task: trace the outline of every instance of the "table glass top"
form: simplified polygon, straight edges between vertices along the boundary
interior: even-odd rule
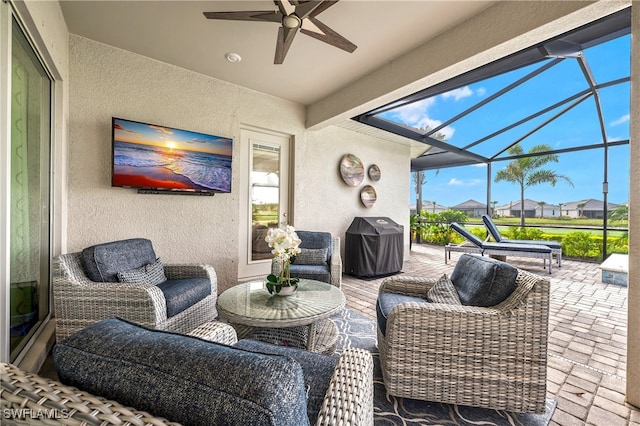
[[[217,303],[222,315],[229,319],[250,325],[263,321],[274,322],[281,322],[293,325],[308,323],[320,318],[324,318],[337,312],[343,308],[345,303],[344,295],[340,289],[329,284],[312,280],[301,279],[296,293],[290,296],[281,296],[269,294],[263,281],[254,281],[240,284],[224,291],[218,298]]]

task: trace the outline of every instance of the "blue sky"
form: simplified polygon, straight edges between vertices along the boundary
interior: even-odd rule
[[[576,59],[566,59],[545,72],[461,119],[442,129],[447,142],[462,148],[480,138],[587,88],[587,84]],[[383,114],[386,119],[418,128],[434,128],[540,66],[536,64],[529,67],[467,86]],[[603,200],[602,183],[604,179],[603,149],[561,153],[558,163],[548,163],[545,167],[567,177],[573,182],[573,187],[561,180],[554,188],[548,183],[525,189],[525,197],[550,204],[563,203],[591,198]],[[524,139],[520,144],[525,151],[538,144],[549,144],[554,150],[603,143],[593,96],[589,97],[565,114]],[[481,165],[426,171],[427,183],[423,190],[423,199],[450,206],[472,199],[486,203],[487,166]],[[597,84],[630,76],[630,36],[627,35],[583,51]],[[629,82],[599,90],[608,141],[628,140],[629,136]],[[628,202],[629,170],[629,147],[625,145],[609,148],[609,203],[624,203]],[[566,105],[473,147],[472,151],[484,156],[494,156],[504,147],[523,136],[564,109]],[[515,183],[492,183],[491,201],[497,201],[499,206],[519,199],[519,188]],[[493,162],[491,181],[497,171],[507,165],[507,161]],[[411,183],[411,204],[415,203],[416,193],[412,178],[408,178]]]

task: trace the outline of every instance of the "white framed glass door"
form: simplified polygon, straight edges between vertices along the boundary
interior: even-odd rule
[[[239,269],[238,274],[240,279],[266,275],[270,272],[272,255],[268,246],[264,239],[269,228],[276,227],[289,223],[289,162],[290,136],[249,129],[241,129],[242,168],[241,181],[240,218]]]

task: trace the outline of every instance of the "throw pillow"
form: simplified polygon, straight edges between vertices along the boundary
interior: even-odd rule
[[[432,288],[427,292],[427,301],[434,303],[439,303],[455,305],[461,305],[461,301],[453,283],[447,276],[448,275],[444,274],[439,278]]]
[[[165,275],[163,266],[160,259],[158,257],[155,262],[128,271],[118,272],[117,274],[119,282],[135,284],[142,284],[147,283],[157,285],[168,280]]]
[[[319,249],[305,249],[303,248],[299,254],[295,256],[295,260],[291,263],[305,265],[325,265],[327,260],[327,248]]]

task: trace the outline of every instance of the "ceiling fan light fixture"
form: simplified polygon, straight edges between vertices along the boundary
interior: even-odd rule
[[[296,15],[292,14],[284,17],[282,23],[284,27],[290,29],[294,29],[300,27],[301,23],[301,19],[296,16]]]
[[[240,62],[242,59],[240,55],[236,53],[232,52],[229,52],[225,54],[225,57],[229,62],[234,63]]]

